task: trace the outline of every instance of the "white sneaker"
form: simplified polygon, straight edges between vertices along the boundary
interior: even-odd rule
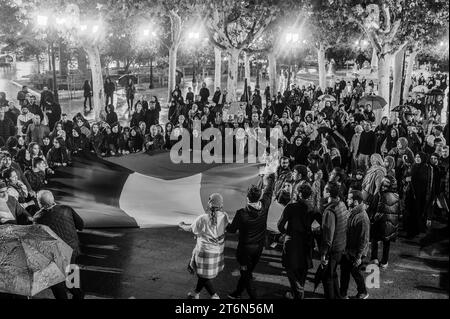
[[[189,292],[187,297],[189,298],[187,299],[200,299],[200,294]]]
[[[211,299],[220,299],[220,298],[218,294],[214,294],[216,295],[211,296]]]
[[[382,270],[386,270],[387,269],[389,264],[387,263],[385,264],[380,264],[380,266],[379,266]]]

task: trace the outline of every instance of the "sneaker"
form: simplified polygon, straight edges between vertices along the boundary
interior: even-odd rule
[[[387,269],[389,264],[387,263],[385,264],[380,264],[380,269],[385,270]]]
[[[187,299],[200,299],[200,294],[189,292],[187,297],[189,298]]]
[[[211,295],[211,299],[220,299],[219,295],[217,293],[212,296]]]
[[[346,300],[350,299],[348,296],[344,296],[342,297],[340,298]]]
[[[291,293],[293,292],[289,292],[289,291],[285,293],[285,298],[289,300],[293,300],[294,298],[293,294]]]
[[[379,260],[378,259],[374,259],[369,263],[372,264],[379,265]]]
[[[365,294],[360,294],[356,295],[353,299],[367,299],[369,298],[369,294],[367,293]]]
[[[241,299],[241,296],[239,295],[235,292],[234,292],[230,294],[228,294],[228,299],[236,300]]]

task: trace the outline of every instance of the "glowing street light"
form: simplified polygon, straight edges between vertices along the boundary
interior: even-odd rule
[[[99,31],[100,27],[99,25],[94,25],[92,28],[92,32],[95,34]]]
[[[188,38],[192,40],[196,40],[200,39],[200,33],[198,32],[189,32],[188,34]]]
[[[37,25],[40,27],[47,27],[48,25],[48,20],[49,20],[48,16],[42,15],[38,15],[37,18]]]
[[[298,33],[292,33],[290,32],[286,34],[286,42],[291,43],[293,43],[298,42],[300,37]]]
[[[154,29],[152,31],[153,27],[144,27],[146,28],[141,28],[141,32],[140,32],[143,36],[139,37],[139,41],[144,42],[151,39],[155,39],[157,37],[157,33]],[[150,69],[150,83],[149,88],[152,89],[154,88],[153,79],[153,54],[151,54],[150,57],[149,65]]]

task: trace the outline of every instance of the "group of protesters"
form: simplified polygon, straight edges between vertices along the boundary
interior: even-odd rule
[[[247,205],[236,213],[232,222],[224,210],[223,197],[219,194],[211,194],[206,213],[198,218],[192,225],[180,224],[181,229],[196,234],[197,241],[189,267],[198,277],[198,284],[188,297],[198,299],[204,287],[214,299],[219,298],[212,281],[224,268],[225,233],[239,232],[237,256],[241,274],[236,290],[227,296],[232,299],[240,299],[245,290],[251,299],[257,296],[252,280],[254,271],[266,244],[267,217],[272,199],[286,207],[278,223],[283,245],[282,262],[292,289],[285,296],[290,299],[304,299],[306,276],[312,265],[312,258],[315,252],[320,260],[320,279],[324,287],[325,297],[331,299],[348,299],[350,275],[354,278],[357,288],[356,300],[369,298],[363,273],[368,264],[375,264],[383,270],[388,269],[391,243],[396,241],[400,234],[411,240],[430,230],[433,222],[448,224],[448,207],[447,203],[449,172],[448,122],[442,127],[438,114],[443,99],[438,99],[421,110],[408,100],[393,121],[384,116],[376,126],[376,116],[371,104],[360,104],[365,95],[374,95],[373,86],[361,83],[357,78],[353,81],[336,81],[336,86],[323,91],[313,85],[299,88],[294,85],[282,95],[272,96],[265,94],[266,108],[262,108],[262,99],[258,90],[245,96],[250,98],[246,112],[237,116],[229,123],[224,123],[222,113],[223,106],[216,101],[226,101],[226,93],[217,88],[212,107],[206,103],[209,91],[197,97],[190,107],[176,90],[170,106],[169,119],[172,124],[191,130],[194,118],[200,119],[204,126],[262,129],[279,128],[283,133],[278,141],[279,166],[276,172],[269,172],[261,178],[260,185],[250,187],[247,196]],[[327,101],[323,99],[324,93],[333,97]],[[383,246],[379,259],[379,243]]]
[[[80,113],[71,119],[63,112],[48,89],[44,89],[39,102],[25,87],[18,95],[19,107],[0,92],[0,170],[1,174],[0,191],[15,200],[21,212],[13,216],[32,216],[42,208],[36,195],[44,189],[48,178],[60,168],[71,165],[72,157],[90,153],[102,157],[127,155],[133,153],[168,151],[174,144],[173,131],[184,129],[193,132],[196,120],[200,121],[202,130],[211,127],[241,129],[245,134],[252,130],[266,131],[268,137],[275,128],[282,132],[277,137],[278,170],[262,177],[260,185],[250,187],[247,195],[248,205],[237,212],[233,222],[223,210],[223,197],[219,194],[211,195],[207,214],[203,215],[192,225],[180,224],[184,230],[193,232],[198,238],[189,268],[198,275],[198,285],[190,297],[197,298],[204,287],[214,299],[219,297],[211,282],[224,267],[223,251],[226,232],[240,232],[237,258],[241,268],[241,276],[236,289],[229,297],[237,300],[246,289],[251,298],[257,298],[253,282],[253,273],[266,243],[267,216],[273,199],[285,207],[278,226],[283,239],[283,263],[292,288],[287,298],[303,298],[307,271],[312,267],[313,251],[320,254],[326,298],[346,298],[351,273],[358,286],[357,298],[365,300],[368,296],[361,271],[366,257],[384,270],[388,267],[390,243],[395,240],[402,228],[410,239],[428,230],[433,219],[446,222],[449,173],[448,122],[443,128],[438,117],[440,98],[420,110],[415,101],[409,100],[394,121],[384,116],[377,126],[373,105],[360,103],[366,95],[375,95],[373,82],[356,78],[351,81],[337,80],[334,86],[322,90],[312,84],[300,87],[292,85],[285,92],[272,95],[269,87],[261,96],[259,89],[249,89],[241,96],[246,110],[229,118],[223,116],[228,105],[227,92],[218,88],[211,94],[205,83],[196,96],[190,87],[184,98],[178,85],[172,94],[167,122],[160,118],[161,106],[156,96],[148,98],[143,96],[134,103],[134,92],[127,94],[128,110],[131,114],[128,125],[121,125],[113,104],[106,104],[104,121],[91,123]],[[378,242],[383,242],[382,259],[378,259]],[[250,135],[243,134],[247,143]],[[340,282],[337,269],[340,264]]]

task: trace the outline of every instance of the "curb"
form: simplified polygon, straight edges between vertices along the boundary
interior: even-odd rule
[[[28,88],[28,90],[30,93],[34,95],[38,98],[40,98],[41,94],[36,91],[32,90],[33,89]],[[13,80],[9,81],[14,85],[20,88],[24,87],[23,86],[23,85]]]

